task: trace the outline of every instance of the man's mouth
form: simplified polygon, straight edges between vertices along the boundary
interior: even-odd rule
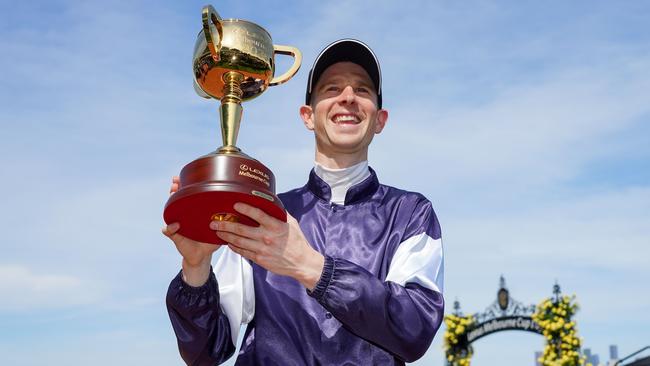
[[[361,122],[360,118],[357,116],[353,114],[336,114],[332,117],[332,121],[337,124],[357,124]]]

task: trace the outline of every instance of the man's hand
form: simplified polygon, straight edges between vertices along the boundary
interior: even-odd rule
[[[163,234],[171,239],[174,243],[177,249],[183,258],[182,264],[184,281],[190,285],[197,287],[203,285],[209,277],[212,254],[222,246],[194,241],[178,233],[180,227],[180,223],[172,223],[162,229]],[[172,177],[172,184],[170,190],[170,194],[175,193],[179,188],[180,181],[178,176]]]
[[[243,203],[236,203],[233,208],[238,212],[249,217],[259,223],[260,227],[253,227],[237,223],[222,221],[214,221],[210,224],[210,228],[217,231],[217,235],[228,243],[229,248],[235,252],[276,274],[289,276],[297,280],[308,289],[313,290],[321,275],[324,263],[324,258],[320,253],[313,249],[304,236],[297,221],[289,214],[286,223],[271,216],[259,209]]]

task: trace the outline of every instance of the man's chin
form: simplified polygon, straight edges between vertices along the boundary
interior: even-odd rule
[[[355,139],[357,140],[344,140],[332,141],[332,145],[337,151],[350,153],[357,152],[364,149],[367,149],[368,146],[369,145],[362,140]]]

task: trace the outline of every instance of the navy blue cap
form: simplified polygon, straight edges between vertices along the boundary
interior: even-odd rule
[[[351,62],[357,64],[365,69],[373,83],[377,94],[377,104],[380,109],[382,105],[381,82],[381,69],[377,58],[373,51],[364,43],[358,40],[352,39],[342,39],[334,42],[327,46],[317,57],[310,71],[308,81],[306,93],[305,104],[310,104],[313,89],[324,71],[330,66],[339,62]]]

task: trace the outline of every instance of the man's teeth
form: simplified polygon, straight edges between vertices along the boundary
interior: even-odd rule
[[[339,115],[335,117],[334,120],[336,123],[345,122],[352,122],[356,123],[357,122],[357,118],[355,116],[347,115]]]

